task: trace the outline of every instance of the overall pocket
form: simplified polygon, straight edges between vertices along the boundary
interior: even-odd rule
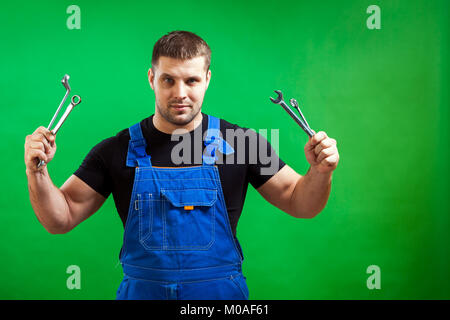
[[[150,193],[137,194],[137,200],[135,204],[139,217],[139,242],[147,249],[161,249],[162,243],[162,224],[160,210],[159,209],[160,205],[160,201],[158,199],[154,199],[154,194]]]
[[[217,189],[189,189],[173,190],[161,189],[163,222],[163,250],[206,250],[211,247],[215,239],[215,204],[217,200]]]
[[[244,300],[248,300],[249,298],[249,292],[248,287],[246,282],[246,278],[242,273],[240,274],[231,276],[230,279],[236,287],[237,288],[238,288],[243,296]]]

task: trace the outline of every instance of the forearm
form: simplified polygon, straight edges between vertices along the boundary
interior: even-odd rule
[[[297,181],[296,185],[291,197],[291,208],[294,216],[300,218],[312,218],[322,211],[324,207],[325,207],[329,197],[331,189],[332,173],[320,173],[310,167],[307,173]]]
[[[39,221],[47,231],[53,234],[63,233],[68,230],[69,220],[69,207],[63,192],[56,187],[51,180],[46,167],[45,166],[41,172],[27,172],[29,196],[32,207]]]

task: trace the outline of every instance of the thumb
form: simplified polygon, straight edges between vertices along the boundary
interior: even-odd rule
[[[316,132],[312,129],[310,130],[313,132],[313,136],[308,136],[309,140],[308,139],[308,144],[310,144],[312,139],[314,136],[315,134],[316,136]]]

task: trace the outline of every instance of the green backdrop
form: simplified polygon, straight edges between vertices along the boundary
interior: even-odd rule
[[[250,186],[237,232],[246,257],[243,266],[252,299],[450,299],[449,172],[449,16],[450,2],[445,0],[371,1],[195,1],[175,0],[170,2],[142,1],[22,1],[20,5],[3,2],[0,9],[1,133],[3,139],[0,201],[1,299],[114,299],[122,274],[118,259],[123,230],[111,196],[98,212],[68,234],[51,236],[38,222],[29,203],[23,155],[25,137],[41,125],[46,126],[65,92],[60,82],[65,73],[69,74],[72,93],[81,95],[83,101],[73,112],[58,135],[58,150],[49,170],[54,183],[59,187],[76,170],[87,153],[95,144],[153,113],[154,97],[147,80],[153,44],[163,35],[172,30],[189,30],[202,36],[212,48],[212,79],[202,110],[242,126],[258,129],[280,129],[279,153],[282,159],[302,175],[309,169],[303,150],[307,137],[282,109],[269,101],[274,89],[281,89],[286,98],[297,98],[311,127],[317,131],[323,130],[337,140],[341,159],[333,178],[332,192],[326,208],[314,219],[296,219],[271,206]],[[68,30],[66,8],[74,3],[81,9],[81,29]],[[366,25],[368,5],[377,4],[381,11],[381,29],[370,30]],[[81,289],[69,290],[66,285],[69,265],[78,265],[81,271]],[[367,268],[372,265],[380,266],[381,289],[369,290]]]

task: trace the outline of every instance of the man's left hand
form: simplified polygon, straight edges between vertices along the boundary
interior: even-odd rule
[[[311,169],[316,171],[320,173],[330,173],[335,170],[338,164],[339,160],[339,154],[336,145],[336,140],[328,137],[326,133],[321,131],[312,136],[304,147],[306,158],[310,165],[311,165]]]

